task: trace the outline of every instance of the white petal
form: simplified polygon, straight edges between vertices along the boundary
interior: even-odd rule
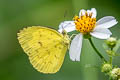
[[[79,16],[79,17],[85,15],[86,10],[82,9],[81,11],[80,9]]]
[[[90,34],[95,37],[101,39],[107,39],[111,36],[109,35],[113,35],[112,34],[109,29],[97,29],[92,32]]]
[[[60,23],[58,32],[59,30],[60,34],[64,29],[66,32],[70,32],[76,30],[75,24],[74,21],[65,21],[61,23]]]
[[[109,28],[113,26],[118,23],[114,17],[112,16],[107,16],[105,17],[104,17],[98,20],[96,24],[96,27],[94,28]]]
[[[76,35],[74,39],[73,39],[71,43],[69,52],[70,58],[72,61],[80,61],[80,56],[81,52],[82,44],[83,35],[81,33],[77,35]]]
[[[91,13],[91,10],[87,10],[88,17]]]
[[[92,18],[96,18],[97,14],[97,12],[95,8],[92,8],[91,10],[92,14]]]

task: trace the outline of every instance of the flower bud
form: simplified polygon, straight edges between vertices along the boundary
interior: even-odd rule
[[[108,63],[104,63],[102,66],[102,72],[108,73],[109,72],[112,70],[112,65]]]
[[[110,73],[110,77],[114,80],[119,80],[120,78],[120,68],[116,68],[112,69],[112,71]]]
[[[110,50],[106,50],[106,53],[110,56],[114,56],[115,54],[115,52]]]
[[[116,38],[112,37],[111,37],[106,40],[106,44],[109,46],[107,47],[114,48],[117,42]]]

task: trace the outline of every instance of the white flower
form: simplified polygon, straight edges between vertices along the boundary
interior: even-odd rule
[[[63,30],[63,29],[67,31],[68,32],[70,32],[76,30],[80,32],[79,34],[75,36],[71,43],[70,49],[69,51],[70,59],[73,61],[80,61],[80,56],[82,45],[82,41],[84,33],[85,34],[89,34],[94,37],[101,39],[108,39],[112,34],[108,28],[109,28],[115,25],[116,23],[117,25],[117,23],[116,19],[112,16],[107,16],[100,19],[96,22],[96,17],[97,13],[95,8],[90,9],[92,10],[87,10],[87,11],[83,9],[81,11],[80,9],[79,17],[77,16],[74,17],[74,21],[66,21],[62,22],[59,26],[59,30],[57,31],[62,32]]]

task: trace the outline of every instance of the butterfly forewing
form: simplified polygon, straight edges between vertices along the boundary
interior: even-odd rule
[[[63,44],[63,35],[52,29],[39,26],[35,26],[31,27],[25,28],[24,29],[19,32],[21,33],[18,33],[18,38],[19,42],[21,45],[21,46],[25,52],[29,57],[29,59],[34,68],[41,72],[46,73],[56,73],[60,68],[63,62],[65,54],[67,50],[68,45]]]

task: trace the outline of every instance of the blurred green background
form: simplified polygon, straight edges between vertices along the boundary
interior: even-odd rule
[[[39,72],[36,71],[29,62],[27,55],[25,54],[24,53],[19,44],[17,39],[17,35],[16,35],[19,30],[27,26],[29,26],[38,25],[51,27],[57,30],[60,23],[61,22],[65,20],[70,20],[72,19],[74,15],[78,15],[79,10],[83,8],[85,9],[96,8],[98,14],[97,19],[98,19],[104,16],[114,16],[119,21],[120,19],[120,9],[120,0],[0,0],[0,80],[108,80],[108,77],[103,74],[105,73],[101,73],[100,69],[101,61],[100,59],[91,46],[88,41],[89,40],[84,40],[82,51],[81,60],[80,62],[73,62],[69,59],[69,55],[67,52],[65,59],[65,60],[60,71],[55,74],[43,74]],[[99,40],[94,38],[93,37],[94,43],[96,46],[103,54],[108,59],[102,47],[102,44],[103,40]],[[120,38],[120,30],[119,23],[114,27],[112,28],[111,29],[114,37]],[[120,66],[120,57],[116,57],[115,59],[114,57],[114,64]]]

